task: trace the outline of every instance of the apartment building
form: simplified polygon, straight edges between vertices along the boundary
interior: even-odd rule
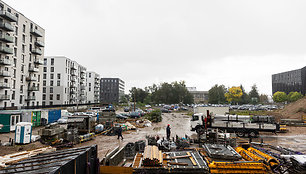
[[[44,37],[45,33],[44,29],[2,1],[0,0],[0,108],[13,107],[37,106],[42,104],[42,78],[40,74],[42,74],[44,49]]]
[[[92,71],[87,71],[86,74],[86,79],[87,83],[86,87],[87,101],[89,103],[99,103],[100,101],[100,75]]]
[[[208,103],[208,91],[198,91],[196,87],[187,87],[187,90],[192,94],[194,99],[194,103],[198,104],[203,103]]]
[[[273,94],[278,91],[280,91],[284,92],[288,94],[291,92],[299,92],[303,94],[304,95],[306,95],[306,66],[300,69],[293,70],[272,75],[272,92]]]
[[[44,58],[43,76],[42,83],[43,81],[42,98],[42,105],[58,105],[79,104],[83,104],[87,103],[86,90],[86,68],[75,61],[63,56],[49,56]]]
[[[124,95],[125,82],[119,78],[101,78],[100,81],[100,102],[103,103],[118,103],[120,100],[121,96],[125,96]]]

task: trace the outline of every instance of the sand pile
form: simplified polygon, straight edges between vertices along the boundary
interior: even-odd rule
[[[287,105],[281,110],[275,111],[273,114],[278,117],[284,119],[300,119],[303,117],[301,116],[306,116],[306,97],[303,98],[295,102],[291,103]]]

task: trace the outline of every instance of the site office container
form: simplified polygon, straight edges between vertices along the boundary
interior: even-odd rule
[[[14,131],[15,129],[16,124],[20,122],[21,120],[21,112],[19,111],[1,111],[0,114],[0,123],[2,128],[0,129],[0,133],[7,133],[11,131]]]
[[[31,123],[32,119],[32,115],[31,117],[32,113],[32,111],[30,110],[23,110],[21,111],[22,113],[21,121],[23,122],[27,122]]]
[[[49,110],[41,110],[41,125],[43,126],[47,124],[48,124],[48,114]]]
[[[59,109],[56,110],[56,109],[52,110],[49,110],[48,115],[48,124],[51,123],[55,122],[59,119],[61,118],[61,110]]]
[[[32,110],[31,115],[31,122],[33,126],[34,127],[42,125],[41,124],[41,111],[39,110]]]

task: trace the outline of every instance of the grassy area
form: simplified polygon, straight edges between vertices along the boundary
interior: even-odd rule
[[[266,111],[256,111],[242,110],[231,110],[230,113],[232,115],[268,115],[270,114]]]

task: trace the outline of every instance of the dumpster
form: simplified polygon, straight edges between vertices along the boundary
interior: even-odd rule
[[[7,133],[11,131],[14,131],[15,129],[16,124],[21,121],[21,112],[19,111],[11,111],[7,110],[9,111],[1,111],[0,114],[0,126],[1,124],[0,132]]]
[[[16,124],[15,137],[15,143],[18,144],[27,144],[31,142],[32,130],[32,123],[26,122],[20,122]]]

